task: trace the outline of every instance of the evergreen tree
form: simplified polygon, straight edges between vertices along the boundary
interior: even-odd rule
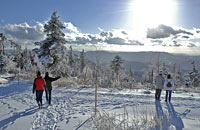
[[[57,12],[55,10],[52,15],[49,21],[44,26],[44,32],[47,33],[47,38],[43,41],[34,43],[37,45],[40,45],[39,56],[41,62],[47,62],[45,63],[49,66],[48,67],[56,68],[56,66],[60,63],[58,62],[63,62],[64,59],[65,61],[66,53],[66,47],[64,46],[65,42],[66,42],[64,38],[65,34],[61,31],[65,28],[63,25],[59,20],[59,16],[56,15]]]
[[[124,61],[124,59],[123,61],[121,57],[117,55],[117,57],[116,55],[112,61],[110,66],[112,70],[116,75],[118,78],[120,70],[122,70],[122,64]]]
[[[0,57],[0,71],[2,72],[4,67],[6,64],[4,58],[5,60],[4,55],[1,54]]]
[[[4,55],[4,43],[7,39],[3,33],[0,33],[0,55]]]
[[[0,33],[0,68],[1,72],[2,72],[5,65],[6,65],[5,61],[4,48],[4,43],[7,39],[3,33]]]

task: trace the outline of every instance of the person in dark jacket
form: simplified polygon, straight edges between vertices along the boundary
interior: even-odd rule
[[[37,78],[35,78],[33,85],[33,95],[36,90],[36,100],[38,104],[40,110],[41,108],[42,110],[42,98],[43,92],[45,88],[45,81],[41,76],[41,74],[39,70],[37,73]]]
[[[45,78],[46,86],[46,90],[45,88],[46,95],[46,99],[49,105],[51,104],[51,98],[52,84],[50,84],[54,81],[58,80],[60,77],[61,76],[59,76],[55,78],[49,77],[49,73],[47,71],[45,74],[44,80]]]

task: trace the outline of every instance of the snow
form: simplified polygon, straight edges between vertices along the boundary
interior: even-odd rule
[[[53,59],[52,58],[48,56],[45,56],[41,58],[40,57],[39,62],[44,63],[52,63],[53,61]]]
[[[57,42],[53,42],[51,46],[49,48],[50,50],[55,48],[58,44]]]
[[[4,78],[1,78],[0,76],[0,84],[2,84],[3,82],[3,84],[8,82],[8,80]]]
[[[74,129],[83,130],[89,130],[93,128],[91,117],[94,113],[94,88],[89,87],[85,86],[76,87],[68,89],[59,87],[53,88],[52,93],[52,105],[47,105],[45,98],[45,93],[43,96],[43,109],[39,110],[36,104],[35,96],[32,92],[32,84],[29,84],[24,81],[20,81],[19,85],[17,81],[9,81],[0,86],[0,130],[14,130],[12,129],[20,130],[39,130],[43,129],[64,130]],[[146,93],[145,94],[146,90],[128,90],[106,89],[98,88],[98,111],[106,111],[106,112],[119,114],[123,112],[125,108],[128,113],[133,114],[133,110],[136,106],[138,110],[146,110],[148,114],[152,114],[153,111],[158,117],[165,118],[169,117],[169,121],[162,129],[166,128],[182,130],[198,130],[200,126],[200,93],[173,93],[172,98],[172,102],[168,103],[164,102],[165,92],[162,92],[162,96],[161,101],[154,101],[154,91],[150,91],[150,93]]]

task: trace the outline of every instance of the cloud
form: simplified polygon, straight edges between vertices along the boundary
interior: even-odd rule
[[[188,47],[198,47],[193,43],[189,43]]]
[[[71,33],[71,32],[75,33],[79,33],[79,32],[77,28],[78,27],[76,27],[70,22],[64,22],[65,30]]]
[[[190,30],[178,27],[172,27],[164,25],[159,25],[158,27],[150,29],[147,30],[146,41],[150,41],[150,45],[155,46],[172,47],[187,47],[191,48],[192,47],[199,47],[200,45],[200,30],[195,28],[194,28]]]
[[[180,29],[173,29],[172,27],[164,25],[160,25],[156,28],[152,28],[147,30],[147,38],[155,39],[166,38],[172,36],[176,36],[174,35],[181,34],[192,35],[194,34],[186,30]]]
[[[8,24],[2,27],[0,27],[0,32],[3,32],[9,40],[12,40],[19,44],[23,44],[30,45],[34,43],[35,41],[39,41],[45,38],[45,34],[43,32],[43,24],[38,22],[36,22],[36,25],[32,26],[30,26],[30,25],[26,23],[18,24]]]
[[[65,38],[68,44],[79,45],[88,45],[92,46],[95,45],[114,46],[119,46],[123,45],[128,46],[130,45],[135,47],[136,46],[148,46],[157,47],[155,46],[164,47],[186,47],[190,48],[199,47],[200,45],[200,29],[193,29],[189,30],[182,28],[177,28],[164,25],[161,25],[156,28],[148,29],[146,37],[142,39],[138,39],[131,33],[125,30],[121,29],[114,29],[106,31],[102,28],[98,28],[99,32],[94,34],[88,33],[83,33],[75,26],[70,22],[64,22],[64,26],[66,27],[65,30],[64,28]],[[8,24],[4,26],[0,26],[0,32],[3,32],[9,40],[12,40],[17,43],[24,45],[30,46],[34,46],[34,42],[38,42],[46,39],[46,34],[42,31],[44,30],[43,25],[45,24],[36,21],[35,25],[30,25],[26,23],[18,24]]]
[[[66,36],[68,42],[74,44],[98,44],[100,43],[118,45],[145,45],[137,40],[135,40],[130,38],[130,34],[124,30],[119,29],[115,29],[111,31],[104,31],[103,29],[99,28],[98,28],[100,32],[97,34],[93,34],[81,33],[81,32],[77,30],[78,33],[70,32],[72,33],[67,33]]]
[[[118,37],[114,37],[112,38],[111,37],[107,38],[104,42],[105,42],[109,44],[113,44],[124,45],[122,44],[126,45],[127,43],[125,39]]]

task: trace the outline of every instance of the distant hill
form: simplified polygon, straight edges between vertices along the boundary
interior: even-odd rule
[[[192,71],[192,64],[191,66],[192,61],[195,61],[196,68],[199,70],[200,70],[200,56],[195,56],[180,54],[174,54],[163,52],[113,52],[101,51],[97,52],[93,51],[87,51],[86,54],[88,59],[94,61],[96,60],[96,56],[98,56],[100,60],[100,64],[104,66],[109,66],[110,63],[113,58],[117,55],[118,55],[123,59],[125,60],[124,66],[126,69],[133,68],[134,71],[137,76],[141,78],[142,74],[145,70],[149,68],[150,65],[155,64],[159,55],[161,63],[165,62],[168,68],[172,68],[172,67],[175,63],[178,68],[179,64],[181,68],[184,72],[187,72]]]

